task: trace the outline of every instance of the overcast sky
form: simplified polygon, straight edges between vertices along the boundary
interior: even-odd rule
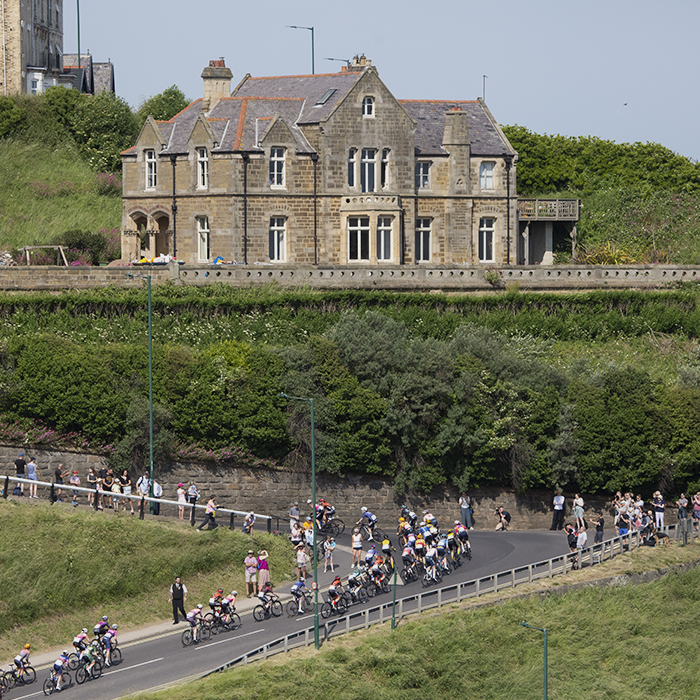
[[[166,0],[84,0],[80,3],[81,51],[89,50],[95,60],[114,62],[117,93],[133,106],[176,83],[191,100],[202,96],[201,72],[211,59],[224,58],[234,74],[233,87],[247,72],[255,76],[311,74],[311,31],[284,26],[301,25],[315,28],[315,73],[338,72],[343,63],[323,60],[328,57],[346,59],[363,52],[377,67],[380,77],[398,99],[477,99],[483,92],[483,75],[487,75],[485,93],[487,104],[500,124],[518,124],[538,133],[595,136],[620,142],[656,142],[692,159],[700,159],[700,130],[697,116],[700,99],[698,87],[700,12],[699,0],[434,0],[378,0],[352,3],[329,0],[269,0],[265,2]],[[64,52],[77,52],[76,0],[64,0]]]

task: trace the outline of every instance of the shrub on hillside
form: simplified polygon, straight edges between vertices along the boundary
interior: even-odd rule
[[[3,95],[0,98],[0,138],[8,136],[18,131],[25,122],[26,116],[25,112],[16,105],[14,100],[10,97]]]

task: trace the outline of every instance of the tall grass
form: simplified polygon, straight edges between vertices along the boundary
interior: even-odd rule
[[[71,147],[63,145],[52,148],[11,139],[0,140],[0,248],[9,249],[29,245],[49,244],[59,235],[70,230],[92,230],[120,227],[121,201],[119,196],[98,194],[105,191],[104,181],[98,177]]]
[[[168,588],[176,575],[181,575],[188,588],[190,603],[205,602],[216,588],[245,590],[242,562],[249,547],[268,549],[273,580],[279,582],[291,576],[292,554],[287,539],[261,534],[250,537],[221,527],[215,531],[196,533],[188,524],[142,521],[125,513],[116,515],[66,510],[43,503],[29,505],[0,499],[0,658],[12,653],[14,648],[30,639],[37,648],[59,644],[74,636],[76,629],[94,624],[93,617],[108,614],[128,627],[169,617]]]

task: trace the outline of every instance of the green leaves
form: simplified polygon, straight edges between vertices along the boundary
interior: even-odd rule
[[[155,120],[167,120],[171,118],[188,106],[189,101],[181,90],[176,85],[172,85],[160,93],[151,97],[143,102],[138,109],[135,116],[139,130],[140,130],[149,115],[153,116]]]

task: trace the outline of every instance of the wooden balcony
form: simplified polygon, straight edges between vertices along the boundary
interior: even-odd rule
[[[576,199],[531,199],[519,198],[517,204],[519,217],[521,220],[558,221],[578,221],[580,210],[580,200]]]

